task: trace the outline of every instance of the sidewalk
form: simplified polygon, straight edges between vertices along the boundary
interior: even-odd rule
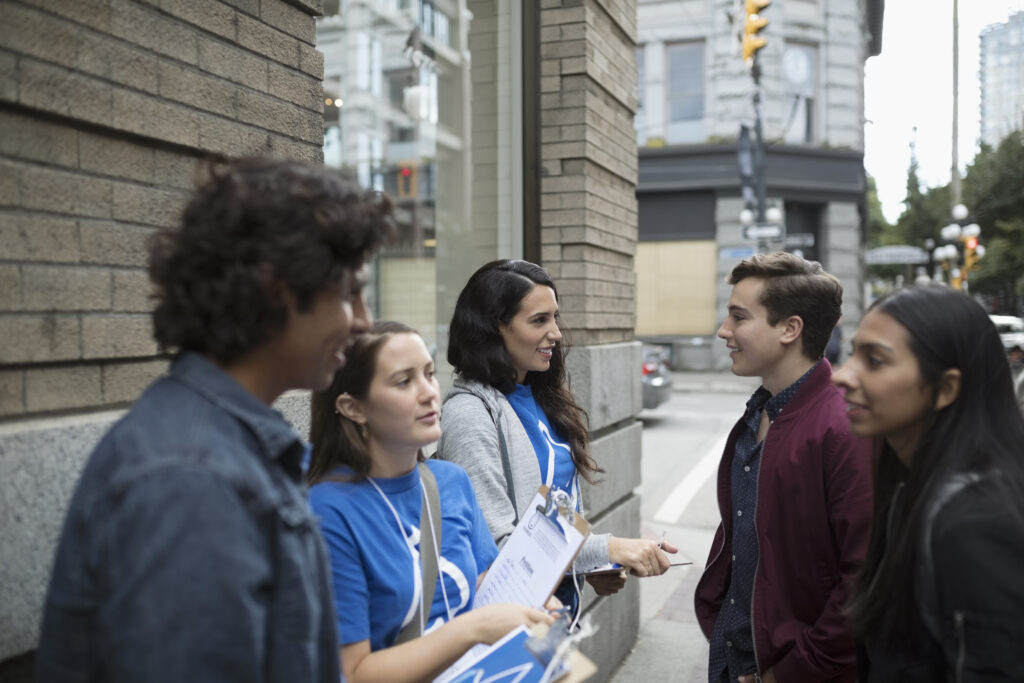
[[[674,392],[738,393],[751,394],[760,386],[760,377],[738,377],[729,370],[723,370],[717,371],[709,370],[707,371],[672,371],[673,384],[672,388]]]
[[[676,558],[694,561],[694,565],[670,569],[663,577],[641,581],[640,630],[634,648],[609,679],[609,683],[707,683],[708,644],[696,621],[693,609],[693,594],[715,531],[680,525],[668,527],[645,521],[645,530],[649,536],[657,536],[665,529],[680,549]],[[750,396],[760,384],[760,377],[736,377],[728,370],[718,371],[672,371],[673,393],[694,393],[699,394],[726,393]]]

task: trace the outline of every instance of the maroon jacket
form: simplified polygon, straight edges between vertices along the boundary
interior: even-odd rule
[[[772,424],[764,441],[758,478],[756,521],[759,553],[752,596],[753,641],[760,673],[772,668],[779,683],[844,682],[856,680],[855,645],[841,612],[867,548],[872,514],[872,487],[869,442],[850,434],[845,402],[839,390],[831,384],[831,365],[823,359]],[[731,575],[732,515],[730,466],[742,418],[729,435],[718,473],[718,502],[723,521],[716,533],[706,568],[695,593],[696,616],[706,637],[710,638]]]

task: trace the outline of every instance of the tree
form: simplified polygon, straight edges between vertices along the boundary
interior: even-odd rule
[[[883,214],[880,201],[878,197],[876,181],[870,174],[866,174],[866,208],[867,212],[866,231],[866,240],[868,248],[872,248],[895,243],[891,240],[893,227],[887,220]]]
[[[981,242],[986,245],[986,253],[970,280],[972,293],[993,295],[1000,311],[1020,312],[1024,296],[1024,191],[1024,137],[1020,131],[1015,131],[1002,140],[996,149],[984,146],[968,168],[964,181],[963,198],[981,229]]]

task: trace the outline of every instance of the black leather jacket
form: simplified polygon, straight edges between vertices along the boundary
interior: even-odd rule
[[[999,505],[999,499],[992,495],[991,484],[983,480],[961,490],[936,512],[932,525],[931,544],[939,638],[932,637],[923,618],[917,619],[920,633],[914,634],[915,645],[897,650],[878,639],[860,646],[858,661],[861,683],[1015,681],[1024,681],[1024,530],[1016,517]],[[918,577],[929,570],[922,567]]]

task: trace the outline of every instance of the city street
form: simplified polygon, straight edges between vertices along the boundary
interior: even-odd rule
[[[686,683],[706,681],[707,645],[693,614],[693,593],[704,564],[718,520],[714,479],[726,434],[741,413],[747,399],[758,384],[756,379],[738,378],[726,373],[674,373],[674,390],[670,400],[658,408],[643,412],[642,514],[644,536],[659,538],[664,531],[665,538],[680,549],[673,562],[694,562],[687,566],[673,567],[662,576],[641,581],[641,631],[634,650],[610,679],[615,683],[667,681]]]

